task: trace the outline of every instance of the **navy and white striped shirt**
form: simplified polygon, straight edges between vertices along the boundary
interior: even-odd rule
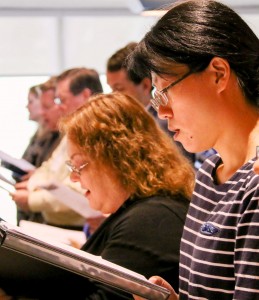
[[[220,156],[216,154],[208,158],[196,175],[196,184],[186,221],[181,243],[180,268],[180,299],[195,299],[228,300],[232,299],[245,300],[259,299],[259,176],[254,173],[252,169],[255,159],[251,160],[239,169],[227,182],[217,185],[212,178],[217,166],[222,162]]]

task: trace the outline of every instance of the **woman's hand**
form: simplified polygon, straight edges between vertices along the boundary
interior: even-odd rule
[[[155,284],[165,288],[169,290],[171,293],[171,294],[168,299],[169,300],[178,300],[179,298],[178,294],[176,294],[174,290],[170,284],[162,278],[158,276],[153,276],[148,280],[151,282]],[[143,300],[145,299],[139,296],[133,295],[135,300]]]
[[[36,170],[32,170],[30,171],[26,174],[21,177],[21,181],[25,181],[29,180],[29,179],[33,174],[35,171]]]
[[[16,204],[21,210],[28,212],[29,210],[29,206],[28,201],[29,193],[27,189],[17,189],[15,192],[11,193],[9,193],[12,198],[13,202],[14,200]]]
[[[15,184],[15,188],[16,190],[23,189],[27,189],[28,183],[28,181],[22,181],[20,182],[19,182]]]

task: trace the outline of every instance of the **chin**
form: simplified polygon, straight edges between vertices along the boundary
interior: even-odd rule
[[[182,145],[185,150],[191,153],[199,152],[197,151],[197,147],[194,147],[196,146],[192,143],[192,139],[191,141],[189,137],[188,140],[179,141]]]

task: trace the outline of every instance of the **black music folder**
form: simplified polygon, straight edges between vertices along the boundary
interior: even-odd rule
[[[147,299],[154,300],[167,299],[171,293],[167,289],[151,283],[144,276],[103,259],[99,256],[96,256],[64,244],[57,243],[28,234],[25,230],[17,226],[12,225],[0,219],[0,287],[8,291],[14,288],[13,281],[22,277],[22,284],[17,289],[29,289],[33,295],[33,288],[42,289],[41,295],[53,294],[60,279],[62,287],[62,292],[72,299],[78,299],[75,295],[79,288],[75,283],[81,283],[81,287],[84,286],[83,281],[87,278],[124,291],[131,294],[135,294]],[[41,285],[36,284],[37,280],[41,280]],[[48,291],[52,282],[52,292]],[[56,295],[60,296],[58,290]],[[10,287],[8,282],[12,282]],[[48,279],[49,284],[46,283]],[[45,299],[52,299],[50,297]]]
[[[20,159],[14,157],[10,155],[5,152],[0,150],[0,162],[1,166],[12,171],[15,178],[20,179],[18,178],[26,174],[30,171],[35,170],[35,166],[33,165],[29,162],[22,158]]]

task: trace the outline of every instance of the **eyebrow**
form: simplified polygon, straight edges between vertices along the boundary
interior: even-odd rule
[[[115,88],[125,87],[121,84],[121,83],[117,83],[112,86]]]

